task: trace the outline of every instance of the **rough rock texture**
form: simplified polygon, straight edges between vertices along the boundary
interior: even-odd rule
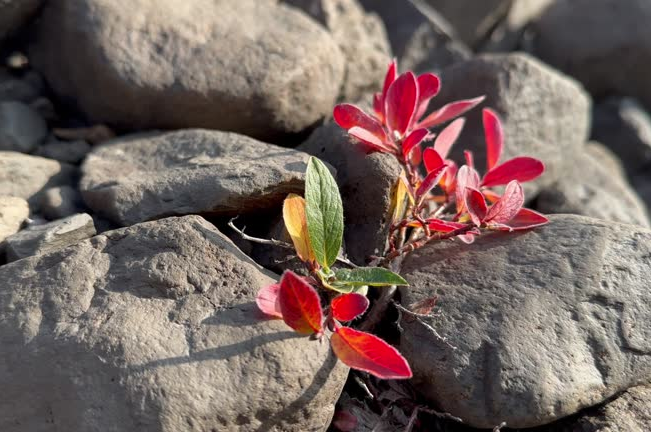
[[[461,42],[451,37],[451,26],[441,16],[437,15],[426,5],[421,4],[417,5],[408,0],[402,1],[398,8],[393,1],[361,0],[366,9],[380,15],[385,24],[393,52],[397,59],[400,70],[411,70],[417,73],[436,72],[456,62],[467,59],[472,55],[470,49]]]
[[[460,242],[431,244],[409,256],[404,262],[402,274],[412,286],[401,290],[402,302],[407,305],[435,294],[439,297],[438,307],[444,313],[426,321],[458,349],[452,350],[417,322],[405,322],[399,348],[414,369],[416,387],[443,410],[460,417],[473,427],[491,427],[504,421],[514,428],[541,425],[599,403],[628,388],[651,379],[651,347],[647,323],[651,315],[651,230],[573,215],[552,216],[550,225],[521,233],[499,233],[482,236],[471,247]]]
[[[366,13],[357,0],[281,0],[286,4],[301,9],[327,28],[338,45],[345,58],[345,74],[340,95],[340,99],[345,101],[356,100],[366,93],[378,91],[382,86],[386,67],[391,59],[391,50],[383,23],[377,15]]]
[[[38,207],[38,202],[43,192],[50,187],[62,185],[69,185],[73,183],[76,172],[75,168],[69,165],[45,158],[14,152],[0,151],[0,195],[9,195],[23,198],[28,200],[33,210]]]
[[[9,236],[18,232],[22,225],[29,215],[29,207],[27,201],[22,198],[10,196],[0,196],[0,245],[2,245],[2,249],[4,249],[4,240]]]
[[[577,169],[569,170],[556,182],[543,190],[538,197],[536,208],[544,213],[570,213],[623,223],[651,227],[651,222],[644,203],[637,195],[622,172],[609,169],[608,161],[603,161],[596,158],[596,152],[587,153],[577,156],[576,163]]]
[[[44,191],[39,202],[40,206],[40,210],[43,215],[50,220],[54,220],[66,217],[78,213],[82,212],[85,208],[82,197],[78,189],[70,186],[59,186],[50,188]]]
[[[592,138],[607,145],[623,162],[628,172],[632,174],[640,172],[643,167],[651,163],[651,119],[646,111],[632,98],[612,98],[595,106],[593,118]]]
[[[486,42],[481,47],[482,51],[498,52],[513,51],[523,44],[521,44],[522,38],[529,24],[533,21],[537,20],[544,11],[548,7],[556,0],[516,0],[512,2],[506,15],[491,32]]]
[[[588,137],[590,122],[590,98],[575,81],[560,74],[526,54],[486,54],[452,66],[442,72],[442,91],[434,100],[431,106],[438,107],[452,101],[486,95],[486,99],[482,106],[492,107],[499,115],[503,122],[505,140],[502,161],[517,156],[530,156],[540,158],[546,165],[546,173],[533,183],[527,183],[525,190],[531,197],[539,187],[549,185],[574,166],[574,157],[582,148]],[[481,171],[485,165],[485,143],[481,119],[481,106],[466,115],[468,121],[453,151],[454,158],[459,161],[463,160],[462,150],[467,149],[474,151],[477,166]]]
[[[42,0],[0,0],[0,43],[13,32],[19,30],[31,17],[37,10],[42,2]]]
[[[127,225],[164,216],[197,213],[233,215],[279,206],[288,193],[301,193],[304,186],[304,175],[309,155],[301,152],[264,143],[245,136],[232,133],[195,129],[156,134],[140,134],[119,138],[92,151],[82,166],[83,176],[80,182],[80,189],[87,205],[97,213],[123,225]]]
[[[651,2],[643,0],[556,0],[533,26],[534,33],[533,48],[536,55],[557,68],[577,78],[593,95],[600,97],[614,93],[638,97],[646,107],[651,109],[651,84],[648,78],[651,74],[651,39],[648,26],[651,19]]]
[[[297,336],[280,320],[262,320],[253,300],[259,287],[274,281],[274,274],[265,273],[211,225],[196,215],[150,222],[110,232],[56,252],[11,263],[0,268],[0,333],[4,346],[0,352],[2,399],[0,406],[0,429],[9,432],[83,431],[251,431],[256,430],[301,431],[325,431],[348,370],[335,360],[328,345]]]
[[[651,387],[647,386],[640,386],[629,389],[614,400],[595,410],[591,410],[574,424],[572,432],[648,432],[651,428]]]
[[[47,3],[40,21],[39,35],[31,53],[35,65],[59,96],[77,104],[93,122],[138,129],[200,127],[234,131],[261,138],[269,138],[290,132],[299,132],[330,114],[341,85],[343,73],[342,53],[327,31],[296,9],[276,4],[275,0],[200,0],[185,3],[181,8],[176,0],[63,0]]]
[[[28,153],[34,150],[38,145],[47,135],[47,126],[43,118],[35,111],[27,105],[20,102],[0,102],[0,150],[16,151],[21,152]]]
[[[66,247],[91,237],[96,234],[92,217],[88,214],[82,213],[40,225],[33,225],[6,238],[6,257],[9,262],[24,258],[29,256],[41,254]]]
[[[377,153],[366,155],[362,149],[352,141],[346,132],[334,123],[328,123],[315,130],[305,143],[301,144],[297,149],[315,156],[331,164],[338,172],[337,178],[343,202],[345,221],[345,236],[346,252],[355,263],[364,264],[370,255],[382,253],[384,248],[390,221],[386,218],[391,205],[393,187],[400,174],[400,166],[391,156]]]
[[[72,164],[77,164],[81,162],[90,151],[91,147],[89,143],[83,140],[67,141],[61,141],[54,138],[48,140],[41,146],[37,149],[36,154],[45,157]]]

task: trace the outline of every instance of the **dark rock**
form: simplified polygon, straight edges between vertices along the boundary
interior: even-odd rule
[[[67,141],[62,141],[52,138],[37,149],[36,154],[45,157],[63,162],[74,164],[80,163],[91,150],[91,147],[89,143],[83,140]]]
[[[0,3],[0,43],[8,36],[20,29],[24,25],[25,25],[38,9],[42,2],[42,0],[3,0]]]
[[[0,150],[15,151],[26,153],[33,151],[47,136],[47,126],[43,118],[35,111],[27,105],[20,102],[0,102]]]

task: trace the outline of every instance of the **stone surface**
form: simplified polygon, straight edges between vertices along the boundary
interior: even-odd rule
[[[391,50],[383,23],[377,15],[366,13],[357,0],[281,0],[286,4],[300,9],[327,28],[338,45],[345,58],[345,75],[339,99],[346,101],[357,100],[366,93],[379,91],[382,87],[386,67],[391,60]]]
[[[516,156],[531,156],[541,159],[546,165],[546,173],[534,182],[525,184],[525,192],[532,197],[540,188],[551,184],[568,170],[574,168],[574,156],[581,152],[589,133],[591,103],[587,94],[575,81],[562,75],[526,54],[517,53],[513,54],[485,54],[445,69],[442,74],[442,90],[432,103],[432,107],[439,107],[451,101],[486,95],[485,102],[466,116],[468,121],[452,153],[454,160],[463,161],[462,150],[467,149],[474,151],[477,167],[482,171],[485,166],[485,142],[481,118],[481,107],[487,106],[495,110],[503,121],[504,137],[504,150],[501,162]]]
[[[8,36],[22,27],[32,16],[35,13],[42,2],[42,0],[0,0],[0,43]]]
[[[91,147],[89,143],[83,140],[67,141],[61,141],[53,137],[37,149],[36,154],[45,157],[63,162],[74,164],[80,163],[90,151]]]
[[[0,151],[0,195],[9,195],[23,198],[28,200],[33,210],[38,208],[38,202],[43,192],[49,187],[73,184],[76,173],[76,169],[70,165],[37,156],[26,155],[21,153],[5,151]]]
[[[6,256],[8,261],[15,261],[29,256],[38,255],[51,251],[66,247],[93,236],[96,232],[92,217],[86,213],[81,213],[62,219],[39,225],[32,225],[6,238]]]
[[[60,251],[11,263],[0,268],[0,333],[2,337],[0,380],[3,389],[0,407],[0,429],[9,432],[46,432],[55,427],[63,431],[237,431],[272,430],[292,432],[325,431],[348,371],[331,353],[329,345],[298,336],[280,320],[264,320],[253,302],[258,289],[277,277],[259,268],[214,227],[198,216],[159,220],[109,232]]]
[[[524,34],[531,22],[537,20],[541,15],[555,0],[516,0],[511,2],[510,6],[506,15],[490,33],[486,42],[482,44],[481,51],[500,52],[513,51],[522,46],[522,38]]]
[[[620,395],[614,400],[597,409],[591,410],[579,419],[573,426],[572,432],[648,432],[651,428],[651,387],[647,386],[638,386],[630,389]]]
[[[362,0],[362,3],[367,10],[377,13],[384,21],[393,52],[398,61],[400,70],[411,70],[416,73],[433,72],[438,72],[445,67],[462,60],[468,59],[471,55],[470,49],[461,42],[451,37],[451,26],[440,15],[436,15],[427,5],[421,4],[417,5],[408,0],[402,1],[398,8],[393,1]]]
[[[647,323],[651,315],[651,230],[573,215],[555,215],[547,226],[519,233],[496,233],[482,236],[471,246],[458,242],[433,243],[411,254],[404,262],[402,274],[411,286],[401,290],[403,305],[437,294],[439,315],[426,321],[458,349],[452,350],[418,322],[404,322],[399,349],[409,361],[415,374],[414,385],[428,398],[437,403],[441,410],[460,417],[473,427],[491,427],[504,421],[513,428],[541,425],[599,403],[628,388],[651,379],[651,347]]]
[[[587,153],[576,157],[576,169],[567,171],[558,181],[543,190],[539,195],[536,202],[536,208],[544,213],[566,213],[577,214],[612,221],[650,227],[651,223],[645,204],[637,195],[625,176],[619,171],[612,171],[609,167],[607,161],[603,162],[595,157],[595,152]]]
[[[651,215],[651,177],[647,174],[634,177],[632,180],[633,185],[637,193],[646,205],[648,211]]]
[[[556,0],[534,25],[533,49],[536,55],[553,66],[577,78],[596,97],[618,94],[638,97],[647,108],[651,109],[651,84],[648,78],[651,74],[651,41],[648,24],[651,20],[651,3],[646,0]]]
[[[95,149],[88,155],[82,167],[83,176],[80,182],[80,189],[87,205],[97,213],[124,226],[164,216],[194,213],[208,213],[216,215],[235,215],[279,206],[288,193],[302,193],[308,157],[305,153],[264,143],[245,136],[232,133],[193,129],[166,133],[137,135],[122,137]]]
[[[20,102],[0,102],[0,150],[16,151],[28,153],[34,150],[38,145],[47,135],[47,126],[43,118],[35,111],[28,106]]]
[[[607,145],[623,162],[628,172],[634,174],[640,172],[645,165],[651,164],[651,119],[646,111],[633,98],[611,98],[595,106],[593,118],[592,138]]]
[[[78,189],[71,186],[58,186],[46,189],[41,196],[39,204],[41,213],[50,220],[54,220],[70,216],[77,213],[83,212],[85,208],[81,194]]]
[[[17,101],[25,103],[33,102],[39,95],[41,89],[34,85],[31,80],[26,77],[22,79],[12,75],[0,67],[0,102],[9,101]]]
[[[0,196],[0,251],[4,250],[4,240],[9,236],[18,232],[22,225],[29,215],[29,207],[27,201],[19,197],[7,196]]]
[[[271,0],[202,0],[190,2],[179,8],[176,0],[64,0],[47,3],[41,18],[37,39],[30,52],[33,63],[60,97],[79,106],[92,122],[133,129],[198,127],[234,131],[265,139],[303,130],[330,114],[342,82],[344,64],[341,52],[328,32],[301,12]]]

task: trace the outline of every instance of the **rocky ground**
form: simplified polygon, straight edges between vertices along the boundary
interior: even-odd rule
[[[0,430],[8,432],[71,431],[470,431],[487,429],[576,432],[645,432],[651,430],[651,99],[651,2],[645,0],[141,0],[0,0]],[[530,207],[551,215],[549,226],[517,234],[481,236],[472,248],[454,241],[427,246],[405,259],[402,274],[412,285],[399,293],[404,305],[439,295],[438,315],[426,322],[447,340],[438,339],[422,322],[403,319],[390,309],[380,330],[404,353],[415,373],[409,383],[365,380],[336,361],[327,344],[306,344],[281,322],[262,319],[253,301],[259,288],[278,279],[285,252],[244,241],[225,224],[234,215],[251,233],[269,237],[284,235],[279,215],[286,194],[303,192],[306,162],[314,154],[334,167],[344,202],[346,254],[361,264],[384,245],[391,194],[400,167],[387,154],[364,155],[331,119],[333,105],[342,101],[366,104],[381,87],[387,65],[394,56],[402,70],[436,72],[443,82],[435,105],[482,95],[503,120],[506,158],[525,154],[545,161],[546,174],[525,186]],[[481,109],[470,113],[458,147],[472,149],[483,167]]]

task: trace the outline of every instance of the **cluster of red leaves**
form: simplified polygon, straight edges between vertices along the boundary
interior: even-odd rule
[[[499,118],[491,109],[483,109],[483,122],[486,144],[487,168],[482,178],[475,168],[472,153],[465,151],[466,164],[459,168],[455,162],[448,159],[448,154],[462,131],[465,120],[458,117],[482,102],[484,97],[453,102],[426,115],[430,102],[440,91],[440,79],[431,72],[416,76],[410,71],[398,75],[395,61],[389,65],[382,92],[375,95],[372,116],[352,104],[340,104],[334,108],[334,120],[370,152],[389,153],[396,157],[405,170],[405,182],[411,205],[410,217],[399,222],[399,226],[419,226],[425,229],[429,237],[431,231],[455,236],[470,243],[482,228],[500,230],[515,230],[531,228],[549,222],[545,216],[523,207],[524,197],[520,183],[533,180],[544,172],[544,163],[532,157],[517,157],[498,164],[503,148],[503,133]],[[440,126],[456,118],[436,135],[428,130],[432,127]],[[506,189],[502,196],[489,188],[505,185]],[[432,190],[438,185],[443,195],[433,195]],[[456,212],[446,213],[447,208],[455,208]],[[432,210],[430,203],[438,204],[438,208]],[[434,142],[424,149],[423,143]]]
[[[376,336],[341,325],[341,322],[350,322],[365,312],[370,304],[366,296],[356,293],[341,294],[333,298],[325,314],[322,308],[320,297],[311,284],[291,271],[286,271],[278,284],[273,284],[262,289],[256,299],[259,309],[269,316],[283,319],[286,324],[298,333],[323,338],[326,328],[331,332],[330,341],[333,351],[342,362],[352,368],[368,372],[380,378],[391,379],[410,378],[412,373],[407,362],[395,348]]]

